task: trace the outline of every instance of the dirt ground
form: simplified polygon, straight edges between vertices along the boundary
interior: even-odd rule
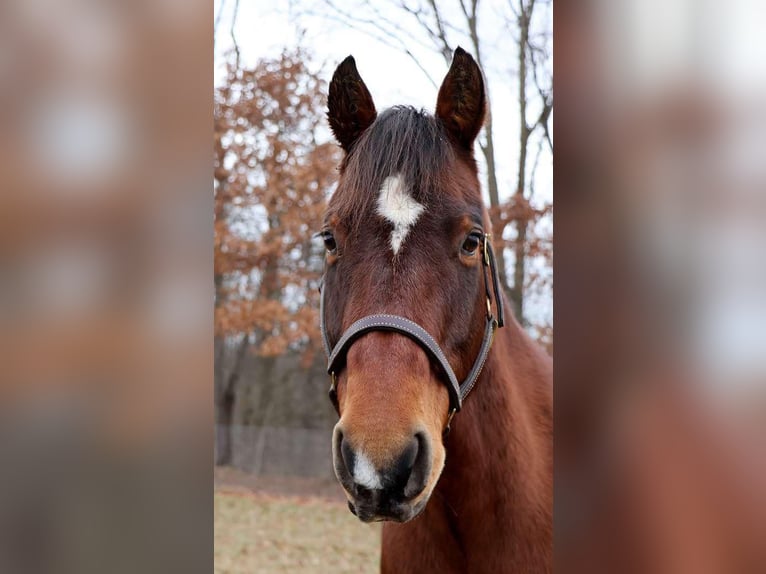
[[[271,573],[371,573],[379,571],[380,525],[366,525],[359,522],[348,510],[338,486],[330,481],[291,478],[287,479],[253,477],[232,469],[215,469],[215,572],[220,574]]]
[[[315,478],[255,476],[235,468],[229,467],[216,467],[214,471],[214,486],[216,491],[221,490],[283,496],[310,497],[336,502],[345,502],[345,497],[339,483],[333,478],[321,479]]]

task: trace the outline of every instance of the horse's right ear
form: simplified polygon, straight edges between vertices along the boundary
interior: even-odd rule
[[[348,56],[337,68],[330,83],[328,101],[328,118],[330,126],[337,140],[345,151],[349,152],[352,146],[366,129],[372,124],[377,115],[373,100],[356,67],[354,57]]]
[[[444,124],[453,137],[469,151],[484,122],[486,101],[484,83],[480,69],[472,57],[460,47],[456,48],[451,66],[439,90],[436,108],[436,115]]]

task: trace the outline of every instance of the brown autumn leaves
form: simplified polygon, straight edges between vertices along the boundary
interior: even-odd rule
[[[258,352],[265,355],[279,355],[291,346],[318,350],[317,283],[322,271],[323,251],[312,235],[320,229],[325,203],[335,179],[339,153],[323,121],[325,82],[307,68],[308,56],[299,48],[273,60],[262,60],[253,69],[229,65],[225,82],[215,90],[214,145],[215,238],[214,243],[215,304],[215,332],[218,337],[249,333]]]

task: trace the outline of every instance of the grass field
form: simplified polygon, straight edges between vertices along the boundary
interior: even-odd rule
[[[379,571],[380,528],[378,524],[365,526],[351,514],[343,503],[319,499],[277,496],[248,492],[220,490],[215,493],[215,572],[220,574],[281,573],[371,573]]]

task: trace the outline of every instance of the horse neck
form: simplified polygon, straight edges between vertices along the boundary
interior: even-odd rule
[[[485,520],[487,511],[510,521],[528,533],[546,527],[541,517],[548,516],[548,530],[552,508],[552,372],[550,359],[529,337],[516,321],[510,318],[504,328],[497,330],[494,344],[483,373],[461,411],[454,419],[451,434],[446,438],[447,456],[446,465],[437,489],[455,526],[454,530],[470,536],[469,529],[477,527],[492,528],[493,520]],[[492,537],[492,531],[473,534]]]

